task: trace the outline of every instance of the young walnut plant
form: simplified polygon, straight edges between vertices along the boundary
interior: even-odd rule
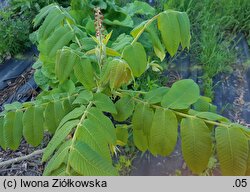
[[[187,14],[171,10],[164,11],[134,28],[131,33],[133,40],[116,50],[113,45],[119,37],[112,37],[112,32],[107,34],[102,25],[103,18],[100,8],[95,8],[95,19],[96,37],[92,36],[85,31],[85,26],[80,26],[79,20],[73,9],[65,9],[54,4],[42,9],[33,22],[35,26],[41,25],[38,30],[38,48],[40,52],[36,75],[37,78],[41,76],[48,79],[49,88],[45,88],[35,101],[22,104],[8,105],[0,118],[0,146],[5,149],[17,150],[22,136],[30,145],[37,146],[42,142],[44,132],[48,131],[54,135],[43,153],[43,161],[48,161],[43,175],[118,175],[112,163],[112,155],[114,154],[116,145],[125,145],[128,135],[128,130],[132,128],[133,140],[136,147],[141,151],[149,151],[154,155],[168,156],[172,153],[176,145],[178,134],[178,128],[180,124],[180,134],[182,142],[182,153],[187,165],[194,174],[200,174],[206,170],[210,157],[216,154],[220,163],[220,167],[223,175],[250,175],[250,150],[249,146],[250,132],[246,127],[231,122],[213,111],[214,107],[207,98],[200,96],[199,86],[191,79],[177,81],[171,88],[161,87],[148,92],[137,91],[123,88],[132,83],[134,79],[139,77],[150,67],[147,56],[147,52],[142,43],[138,41],[144,32],[149,34],[156,59],[163,60],[167,51],[172,56],[176,53],[180,44],[183,48],[189,48],[190,42],[190,27]],[[111,117],[117,122],[123,125],[114,124]],[[214,144],[216,151],[212,149]]]

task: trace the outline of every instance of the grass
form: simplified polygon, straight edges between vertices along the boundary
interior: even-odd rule
[[[203,91],[206,96],[213,98],[213,77],[222,72],[227,73],[233,72],[231,66],[236,60],[236,54],[233,48],[234,44],[233,40],[238,32],[243,32],[249,41],[250,33],[250,4],[248,0],[203,0],[199,1],[189,0],[160,0],[156,2],[159,4],[165,3],[164,6],[165,9],[173,9],[187,12],[189,16],[191,24],[191,31],[192,35],[191,44],[191,51],[192,59],[197,65],[201,65],[203,70],[203,74],[202,78],[203,82]],[[163,9],[160,5],[158,9]]]

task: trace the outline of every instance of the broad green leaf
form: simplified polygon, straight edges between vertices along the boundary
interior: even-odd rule
[[[152,16],[155,15],[155,8],[154,8],[147,3],[145,2],[139,1],[135,1],[131,3],[127,3],[125,7],[123,7],[124,11],[131,16],[133,16],[137,14],[144,15],[148,15]]]
[[[52,171],[49,175],[54,176],[71,176],[70,173],[69,173],[66,171],[67,167],[67,165],[63,163],[63,164],[60,165],[58,169],[57,167],[57,169]]]
[[[151,126],[152,125],[153,115],[154,117],[154,112],[152,108],[147,104],[143,103],[139,103],[135,106],[135,110],[132,119],[132,125],[134,130],[142,130],[145,135],[149,135]]]
[[[172,57],[176,54],[177,51],[181,40],[180,33],[180,29],[178,20],[175,11],[165,11],[160,14],[158,18],[158,27],[161,33],[161,36],[164,44],[167,50]]]
[[[76,89],[74,81],[70,79],[66,79],[64,82],[58,85],[58,89],[62,91],[63,92],[67,92],[65,93],[71,94],[75,93],[75,89]]]
[[[112,56],[116,57],[114,56],[121,56],[121,54],[115,50],[110,48],[106,47],[106,55]]]
[[[127,35],[124,33],[122,33],[122,34],[118,36],[116,40],[112,43],[111,48],[119,52],[123,50],[125,46],[130,44],[133,40],[133,38],[131,36]]]
[[[135,130],[134,128],[133,133],[133,140],[135,144],[135,145],[140,151],[145,152],[148,148],[148,136],[145,135],[142,130]]]
[[[66,122],[71,120],[76,119],[83,115],[83,114],[86,109],[86,107],[82,105],[82,106],[79,107],[74,109],[68,113],[68,114],[64,116],[62,120],[61,120],[59,125],[58,128],[62,127]]]
[[[109,151],[108,143],[105,137],[104,138],[102,127],[92,120],[86,119],[83,123],[77,130],[75,134],[77,141],[81,141],[87,144],[91,149],[95,151],[106,160],[110,162],[112,162],[110,154],[110,149]]]
[[[215,113],[209,112],[198,112],[196,115],[197,117],[213,121],[228,122],[230,122],[228,119],[222,116]]]
[[[0,116],[0,147],[2,147],[5,151],[6,147],[6,146],[4,134],[4,117],[2,116]]]
[[[126,125],[116,125],[116,133],[117,141],[117,145],[124,146],[127,144],[128,140],[128,129]]]
[[[90,90],[96,86],[94,79],[94,70],[91,63],[89,59],[84,59],[82,58],[79,63],[76,63],[74,67],[74,73],[78,80],[86,89]]]
[[[93,102],[98,109],[102,111],[112,113],[117,114],[117,112],[114,104],[110,98],[106,95],[102,93],[96,93],[95,95],[94,93],[94,97]]]
[[[62,83],[67,80],[73,70],[74,65],[79,65],[80,61],[80,59],[78,55],[70,48],[64,47],[64,48],[58,51],[57,53],[55,69],[56,75],[60,82],[61,83]]]
[[[79,122],[79,120],[72,120],[67,122],[61,127],[61,128],[57,130],[47,146],[43,155],[42,161],[47,161],[47,160],[53,153],[58,147],[66,138],[69,135],[73,128],[77,126]]]
[[[132,76],[131,77],[131,72],[127,63],[122,60],[114,59],[116,60],[112,60],[108,65],[110,66],[107,69],[106,73],[109,73],[109,77],[108,77],[110,85],[111,90],[119,88],[121,85],[126,84],[131,80]]]
[[[83,90],[85,91],[81,91],[77,97],[74,101],[73,104],[78,104],[83,105],[83,104],[85,105],[89,103],[93,98],[93,93],[87,90]]]
[[[117,114],[112,114],[112,115],[116,121],[121,122],[127,120],[132,114],[134,110],[134,102],[132,98],[133,97],[127,96],[125,96],[123,97],[115,103],[116,108],[117,112]]]
[[[194,110],[202,112],[211,112],[216,113],[217,107],[214,105],[210,103],[212,102],[211,98],[205,97],[206,96],[201,96],[193,105]]]
[[[19,146],[21,141],[23,128],[22,122],[23,112],[19,111],[16,112],[12,111],[11,111],[6,114],[5,119],[3,126],[3,144],[2,146],[7,148],[8,147],[12,150],[16,150]]]
[[[44,108],[36,106],[32,106],[26,110],[23,116],[23,135],[26,141],[30,144],[34,146],[38,146],[42,142],[44,133],[44,121],[43,114]]]
[[[116,138],[115,129],[113,124],[111,120],[106,116],[98,109],[94,107],[92,107],[88,112],[88,113],[87,117],[92,121],[97,123],[97,126],[100,126],[103,133],[103,135],[107,140],[108,143],[111,144],[115,145],[116,143]]]
[[[116,170],[112,165],[113,164],[109,162],[103,158],[96,152],[91,149],[88,145],[82,142],[76,142],[76,144],[75,144],[70,152],[69,161],[71,167],[77,172],[82,175],[88,176],[92,175],[99,176],[111,175],[110,176],[118,175],[117,171]]]
[[[74,33],[68,28],[70,27],[58,27],[60,28],[56,29],[54,33],[46,40],[47,46],[49,52],[48,56],[50,57],[54,57],[59,49],[62,49],[65,45],[66,47],[73,38],[74,37]]]
[[[215,131],[216,147],[220,165],[221,170],[223,175],[226,176],[241,176],[245,175],[247,168],[247,162],[248,158],[249,146],[247,138],[240,128],[235,126],[231,126],[229,127],[217,127]]]
[[[181,120],[181,131],[182,147],[182,151],[183,157],[188,166],[193,173],[198,174],[202,173],[207,167],[208,166],[209,158],[211,157],[212,153],[212,142],[211,133],[209,129],[203,120],[196,118],[186,118]]]
[[[139,43],[137,42],[132,45],[129,45],[124,48],[123,55],[123,59],[125,59],[130,67],[134,76],[137,77],[141,76],[145,71],[147,67],[147,58],[146,53],[143,46]]]
[[[152,154],[155,155],[160,154],[158,155],[165,156],[170,155],[174,149],[177,141],[177,139],[178,131],[177,133],[178,125],[177,118],[173,112],[169,110],[165,110],[161,108],[157,108],[154,115],[151,130],[150,128],[149,143],[149,149]]]
[[[19,102],[14,102],[10,104],[6,104],[5,103],[4,108],[6,111],[15,110],[22,108],[22,104]]]
[[[72,143],[72,141],[70,140],[61,145],[57,152],[56,152],[50,160],[45,168],[44,173],[43,171],[43,176],[49,176],[51,172],[59,168],[63,163],[67,163],[67,160],[66,162],[69,153],[70,147]]]
[[[177,18],[179,23],[180,33],[181,43],[183,50],[185,47],[189,48],[190,44],[191,35],[190,34],[190,23],[187,13],[183,12],[178,12],[177,14]]]
[[[146,28],[146,29],[149,34],[152,41],[154,51],[157,57],[162,61],[164,60],[166,53],[165,54],[165,49],[161,42],[157,33],[156,29],[155,29],[153,24],[150,25],[150,26]]]
[[[39,29],[38,31],[38,35],[39,39],[47,39],[49,36],[57,26],[59,26],[61,22],[62,22],[65,17],[64,13],[63,15],[60,9],[52,9],[48,14],[43,23]]]
[[[189,79],[185,79],[176,82],[164,96],[161,102],[161,105],[164,107],[174,109],[186,109],[190,107],[190,105],[194,103],[199,99],[200,95],[199,87],[198,86],[193,80]]]
[[[63,108],[63,103],[60,101],[52,101],[51,103],[50,101],[46,108],[44,112],[45,122],[45,127],[52,133],[54,133],[56,130],[59,124],[62,119],[66,114]]]
[[[169,90],[169,88],[165,87],[161,87],[154,89],[145,94],[144,99],[151,104],[161,103],[160,102],[162,101],[163,97]]]
[[[50,5],[44,7],[39,11],[39,15],[38,13],[33,21],[34,23],[34,27],[37,27],[41,22],[49,13],[52,9],[56,9],[58,6],[54,4],[50,4]]]

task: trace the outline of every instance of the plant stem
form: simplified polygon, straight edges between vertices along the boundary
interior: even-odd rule
[[[148,21],[139,32],[135,38],[132,42],[131,45],[132,45],[136,42],[147,27],[156,19],[157,19],[160,14],[155,15],[153,18],[152,18],[149,20]]]
[[[45,149],[41,149],[36,151],[35,151],[30,154],[27,154],[29,155],[19,157],[12,159],[6,161],[0,162],[0,167],[7,166],[11,164],[16,163],[21,161],[26,160],[36,155],[39,155],[43,153]]]
[[[82,48],[82,46],[77,36],[75,35],[74,34],[75,38],[75,39],[77,43],[80,48],[81,50]],[[69,27],[71,30],[72,31],[74,32],[74,30],[67,19],[66,18],[66,22]]]
[[[75,130],[74,135],[72,139],[72,144],[71,142],[70,150],[72,150],[75,143],[76,137],[76,133],[82,124],[82,123],[85,119],[87,115],[89,109],[92,107],[93,103],[94,102],[90,102],[87,107],[82,116],[78,124],[77,125],[77,126]],[[70,167],[69,163],[67,163],[66,172],[67,173],[70,175]]]

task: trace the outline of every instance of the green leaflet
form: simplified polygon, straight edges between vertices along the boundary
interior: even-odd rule
[[[151,130],[150,128],[149,141],[149,149],[152,154],[155,155],[160,154],[158,155],[165,156],[170,155],[174,149],[177,141],[177,139],[178,131],[177,133],[178,125],[177,118],[173,112],[169,110],[165,110],[161,108],[157,108],[154,115]]]
[[[93,93],[87,90],[83,90],[83,92],[82,90],[74,101],[73,104],[85,105],[89,103],[93,98]]]
[[[47,40],[47,45],[49,53],[48,55],[50,58],[55,56],[58,50],[69,44],[69,42],[73,39],[74,35],[73,31],[70,30],[68,26],[63,26],[65,27],[60,27],[56,30],[55,31]],[[58,37],[59,35],[59,39]]]
[[[151,7],[148,3],[140,1],[135,1],[132,3],[127,3],[125,7],[123,7],[124,11],[131,16],[134,16],[135,14],[148,15],[153,16],[155,13],[155,8]]]
[[[132,98],[133,97],[127,96],[125,96],[123,97],[115,103],[116,111],[117,109],[117,114],[112,114],[112,115],[116,121],[121,122],[127,120],[132,114],[134,110],[134,102]]]
[[[123,55],[123,59],[126,60],[131,69],[134,76],[137,77],[141,76],[145,71],[147,67],[147,58],[145,50],[141,43],[140,43],[137,42],[132,45],[129,45],[124,48]]]
[[[70,140],[62,144],[58,150],[49,161],[43,173],[43,176],[49,176],[51,172],[58,169],[63,163],[67,163],[67,160],[71,144],[72,144],[72,141]]]
[[[80,62],[75,64],[74,69],[74,73],[79,82],[87,89],[90,90],[96,86],[94,79],[94,70],[91,63],[89,59],[81,58]]]
[[[66,79],[64,82],[58,85],[58,89],[63,92],[68,92],[66,93],[71,94],[75,93],[75,89],[76,89],[74,81],[70,79]]]
[[[181,120],[181,131],[182,147],[182,151],[183,157],[188,166],[191,170],[193,173],[198,174],[202,173],[207,167],[210,158],[212,154],[212,142],[211,133],[209,129],[203,120],[196,118],[186,118]]]
[[[70,176],[71,173],[69,173],[66,171],[67,167],[67,165],[63,163],[63,164],[60,165],[58,169],[57,167],[57,169],[52,171],[49,175],[54,176]]]
[[[16,150],[19,146],[21,141],[23,128],[22,122],[23,112],[20,111],[14,112],[15,111],[11,111],[6,114],[3,124],[3,128],[2,133],[3,133],[2,138],[3,139],[1,143],[3,144],[1,145],[5,150],[8,146],[11,150]]]
[[[6,149],[5,138],[3,134],[4,134],[4,117],[2,116],[0,116],[0,147],[1,147],[5,150]]]
[[[66,47],[65,47],[57,52],[55,68],[55,73],[57,77],[58,78],[60,83],[62,83],[66,80],[67,80],[73,70],[74,65],[79,65],[80,61],[80,57],[75,53],[75,51],[70,48]]]
[[[247,138],[240,128],[241,127],[233,126],[235,125],[228,127],[217,127],[215,131],[216,147],[220,164],[221,171],[224,176],[241,176],[245,175],[247,167],[247,163],[249,148],[249,146]]]
[[[74,34],[70,29],[68,26],[59,26],[50,36],[48,39],[39,41],[38,50],[39,48],[40,53],[39,58],[44,62],[54,62],[55,57],[58,50],[63,48],[65,46],[73,39],[74,35]]]
[[[112,56],[116,57],[114,56],[121,56],[121,54],[115,50],[108,47],[106,47],[106,55]]]
[[[228,119],[222,116],[215,113],[209,112],[198,112],[196,115],[197,117],[209,120],[215,121],[226,122],[230,122]]]
[[[46,18],[41,26],[38,31],[38,38],[41,39],[47,39],[49,36],[57,26],[59,26],[62,21],[64,20],[65,16],[60,9],[51,9]]]
[[[23,135],[26,141],[30,144],[34,146],[37,146],[42,142],[44,133],[44,127],[43,110],[45,110],[41,107],[36,106],[32,106],[25,111],[23,117]]]
[[[143,103],[138,103],[135,108],[135,110],[132,119],[132,125],[134,130],[142,130],[145,135],[149,135],[151,126],[152,125],[153,115],[154,117],[154,112],[152,108],[147,104]]]
[[[106,116],[98,109],[94,107],[92,107],[88,112],[87,116],[89,120],[90,120],[96,123],[96,126],[99,126],[102,131],[103,137],[106,138],[107,142],[107,143],[115,145],[116,143],[116,138],[115,129],[113,124],[111,120]]]
[[[116,130],[115,128],[116,132],[117,142],[116,144],[121,146],[125,146],[127,144],[128,140],[128,130],[127,125],[116,125]]]
[[[185,47],[189,48],[190,44],[191,35],[190,34],[190,22],[188,16],[186,12],[178,12],[177,15],[177,17],[179,25],[180,31],[181,43],[183,50]]]
[[[190,105],[194,103],[199,99],[200,95],[199,87],[198,86],[193,80],[189,79],[185,79],[176,82],[164,96],[161,102],[161,105],[164,107],[174,109],[186,109],[190,107]]]
[[[201,96],[193,105],[194,110],[202,112],[202,111],[205,112],[209,112],[207,111],[211,112],[216,113],[217,107],[214,105],[210,103],[212,102],[211,98],[205,97],[206,96]]]
[[[101,74],[101,82],[104,86],[105,85],[109,82],[109,83],[111,90],[116,89],[123,85],[124,84],[128,84],[132,77],[131,74],[131,72],[128,65],[125,61],[118,59],[111,60],[113,61],[107,63],[104,67]]]
[[[117,112],[114,104],[110,98],[106,95],[102,93],[96,93],[95,95],[94,93],[94,97],[93,102],[98,109],[102,111],[112,113],[117,114]]]
[[[55,132],[60,122],[65,115],[66,113],[63,107],[63,103],[60,101],[53,101],[55,102],[50,102],[47,106],[44,112],[45,121],[45,125],[50,132],[53,133]]]
[[[154,89],[150,91],[145,94],[144,98],[148,103],[153,104],[160,103],[162,101],[163,97],[169,90],[169,88],[165,87],[160,87],[155,89]]]
[[[18,102],[14,102],[10,104],[5,104],[4,107],[5,110],[8,111],[13,110],[17,110],[22,108],[22,104]]]
[[[64,116],[62,120],[61,120],[59,125],[58,128],[62,127],[67,121],[73,120],[78,118],[83,115],[83,114],[86,109],[86,107],[82,105],[82,106],[79,107],[74,109],[68,113],[68,114]]]
[[[103,158],[96,152],[94,151],[86,144],[84,142],[78,141],[73,147],[69,155],[69,162],[71,167],[78,173],[82,175],[88,176],[92,175],[99,176],[111,175],[110,176],[118,175],[117,171],[116,170],[112,165],[112,164]]]
[[[153,24],[150,25],[150,26],[146,28],[146,30],[149,34],[152,41],[154,51],[157,57],[162,61],[164,60],[166,53],[165,54],[165,49],[160,40],[156,30]]]
[[[34,27],[37,27],[41,22],[49,13],[52,9],[54,9],[58,8],[58,6],[54,4],[50,4],[50,5],[44,7],[39,11],[39,15],[38,13],[33,21],[34,23]]]
[[[129,35],[125,35],[127,34],[123,33],[119,35],[113,43],[112,42],[111,48],[119,52],[123,50],[125,46],[129,45],[133,40],[133,38]]]
[[[69,135],[73,128],[78,125],[79,121],[80,120],[73,120],[66,122],[61,128],[57,130],[47,146],[43,155],[42,161],[47,161],[47,160],[53,153],[62,142],[66,139],[67,135]]]
[[[81,141],[87,144],[90,148],[96,152],[103,158],[109,162],[111,163],[112,162],[111,158],[108,144],[107,139],[103,136],[103,132],[102,127],[92,120],[86,119],[76,132],[75,134],[77,141]]]
[[[108,78],[110,85],[111,90],[119,88],[120,86],[124,84],[128,84],[132,77],[131,74],[131,72],[127,63],[122,60],[114,59],[116,60],[112,60],[108,65],[109,65],[106,70],[104,74],[106,75],[104,76],[105,78],[109,77]]]
[[[165,46],[170,55],[173,57],[176,53],[178,49],[180,41],[181,41],[179,24],[178,21],[176,14],[177,15],[175,11],[165,11],[160,14],[158,18],[158,29],[160,30],[162,39]]]
[[[135,144],[135,145],[140,151],[145,152],[148,148],[148,136],[145,135],[142,130],[135,130],[134,128],[133,133],[133,140]]]

